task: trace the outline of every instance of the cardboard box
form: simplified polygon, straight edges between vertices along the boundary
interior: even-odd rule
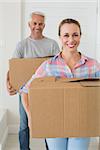
[[[48,137],[87,137],[100,136],[100,80],[96,81],[84,81],[84,80],[80,82],[68,82],[71,80],[63,79],[59,80],[54,78],[43,78],[39,79],[36,79],[33,81],[29,90],[29,101],[31,113],[31,137],[34,137],[38,138],[43,137],[43,138]]]
[[[15,88],[13,89],[19,90],[20,87],[28,81],[35,72],[38,67],[39,67],[41,63],[50,58],[51,57],[47,57],[43,58],[21,58],[23,59],[14,58],[9,60],[9,65],[10,77],[10,81],[11,85]]]

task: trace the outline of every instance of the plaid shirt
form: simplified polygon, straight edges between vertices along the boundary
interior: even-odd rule
[[[65,62],[63,58],[61,56],[61,52],[57,54],[57,55],[41,64],[40,66],[32,77],[27,83],[26,85],[22,87],[20,91],[26,93],[28,93],[28,89],[30,85],[30,84],[35,78],[39,78],[49,76],[61,77],[72,78],[91,78],[100,77],[100,63],[99,63],[95,60],[91,58],[87,57],[83,55],[81,55],[81,58],[77,63],[72,70],[69,67]]]

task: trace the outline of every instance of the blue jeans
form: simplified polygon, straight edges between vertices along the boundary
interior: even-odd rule
[[[90,139],[91,138],[46,138],[46,140],[48,147],[49,150],[88,150]]]
[[[30,142],[29,144],[30,138],[29,129],[28,124],[28,120],[27,115],[22,104],[21,100],[21,96],[19,94],[19,105],[20,119],[20,125],[19,134],[19,138],[20,150],[30,150],[29,146]]]

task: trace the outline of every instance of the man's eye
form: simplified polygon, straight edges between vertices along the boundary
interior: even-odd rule
[[[39,23],[40,26],[44,25],[42,24],[44,23]]]
[[[35,23],[34,21],[34,25],[37,25],[36,21]]]
[[[67,34],[65,34],[64,37],[69,37],[69,35]]]

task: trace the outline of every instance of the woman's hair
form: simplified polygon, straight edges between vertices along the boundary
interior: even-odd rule
[[[60,35],[61,28],[64,24],[68,23],[69,24],[75,24],[79,27],[80,31],[80,36],[82,33],[81,32],[81,28],[80,23],[76,20],[69,18],[62,20],[59,25],[58,32],[59,37]]]

